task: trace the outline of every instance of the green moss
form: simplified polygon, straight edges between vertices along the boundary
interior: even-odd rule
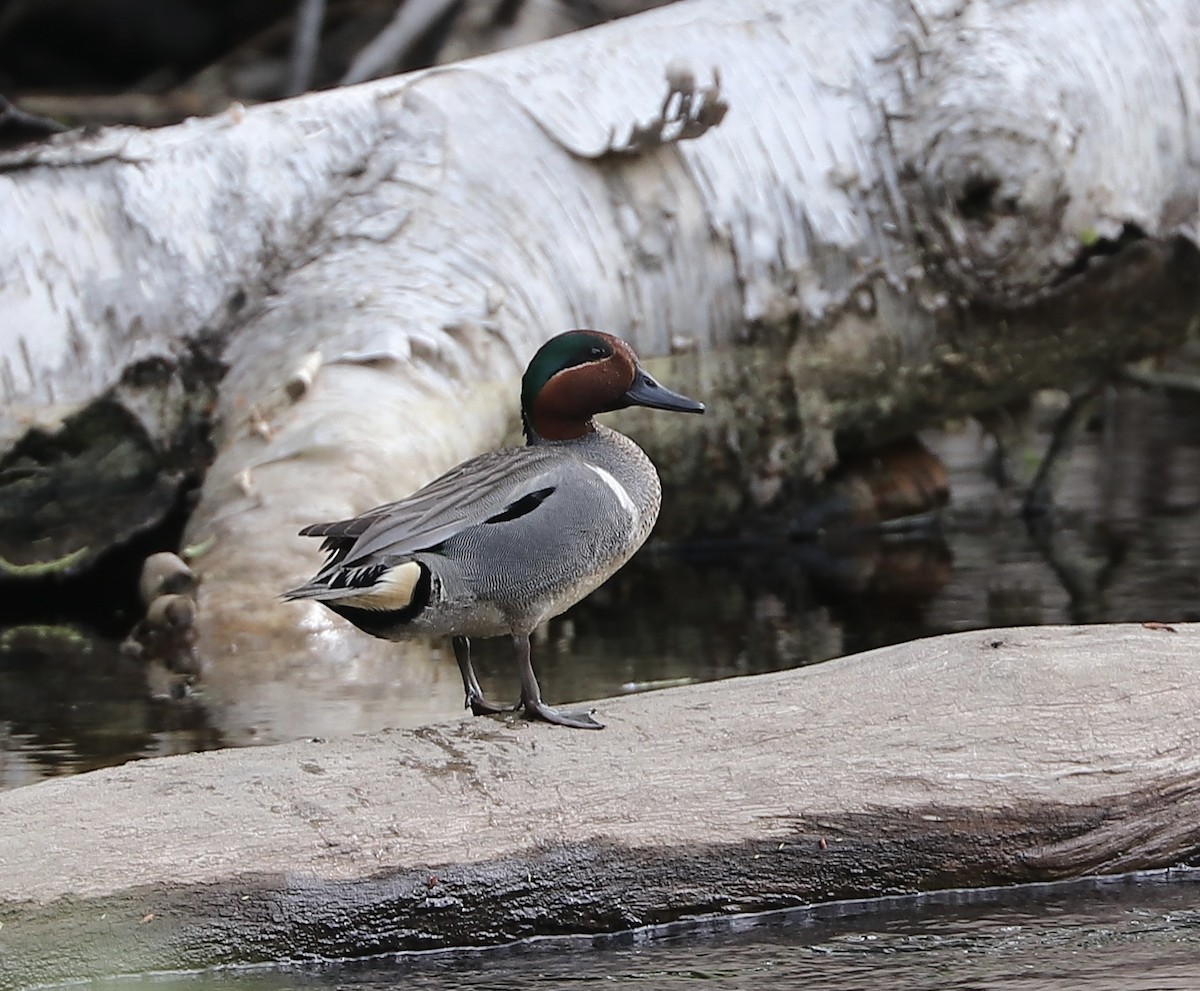
[[[23,564],[14,563],[0,556],[0,576],[25,579],[45,577],[70,572],[89,552],[88,547],[81,547],[54,559]]]

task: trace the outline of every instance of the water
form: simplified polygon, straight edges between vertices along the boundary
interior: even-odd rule
[[[550,624],[535,654],[548,696],[557,702],[792,667],[919,636],[992,626],[1088,621],[1194,620],[1200,596],[1200,415],[1197,405],[1126,392],[1107,429],[1084,436],[1061,485],[1056,528],[1032,535],[983,471],[988,446],[973,429],[951,431],[928,438],[950,468],[955,499],[937,531],[897,538],[864,538],[817,546],[763,538],[646,552],[582,605]],[[536,942],[494,951],[105,980],[105,988],[271,991],[296,988],[381,989],[602,988],[614,987],[748,989],[977,989],[981,991],[1159,991],[1200,988],[1200,884],[1195,873],[1176,873],[1169,884],[1163,875],[1055,889],[1038,887],[842,906],[597,939]],[[254,704],[252,735],[230,727],[203,687],[182,695],[166,674],[121,655],[114,641],[82,629],[22,626],[0,631],[0,789],[148,756],[313,735],[314,728],[355,717],[354,730],[457,715],[457,676],[448,650],[443,658],[451,708],[397,709],[391,702],[404,683],[365,681],[362,671],[323,671],[300,692],[283,679]],[[512,687],[511,659],[503,643],[479,643],[476,661],[486,690],[500,698]]]
[[[936,531],[897,537],[866,537],[813,546],[755,534],[743,541],[647,550],[590,598],[550,625],[533,649],[547,699],[557,703],[788,668],[936,633],[1025,624],[1195,619],[1200,601],[1200,404],[1123,389],[1110,400],[1102,428],[1083,435],[1059,489],[1055,528],[1032,535],[1017,515],[1014,497],[999,491],[983,470],[990,448],[975,428],[948,431],[926,438],[949,467],[954,500]],[[122,656],[113,640],[82,629],[22,626],[0,631],[0,789],[148,756],[410,725],[460,716],[461,694],[452,656],[444,649],[434,692],[416,692],[390,657],[377,666],[329,665],[314,671],[282,669],[251,689],[233,682],[229,698],[217,699],[203,684],[183,695],[165,672]],[[484,690],[500,699],[516,694],[510,647],[503,641],[479,641],[474,648]],[[248,674],[261,674],[262,665],[245,665]]]
[[[104,987],[145,991],[280,991],[287,989],[509,991],[514,988],[584,991],[622,987],[775,991],[814,987],[827,991],[951,991],[1173,991],[1193,991],[1200,986],[1200,880],[1195,872],[1182,872],[1168,882],[1163,874],[1054,887],[1047,886],[842,905],[735,920],[668,933],[634,933],[602,939],[546,940],[493,951],[375,959],[360,962],[169,975],[105,982]]]

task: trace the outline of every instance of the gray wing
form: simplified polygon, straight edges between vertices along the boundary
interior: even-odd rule
[[[302,535],[325,536],[323,548],[334,552],[322,571],[359,565],[374,557],[394,558],[434,547],[465,529],[497,517],[508,518],[535,507],[557,487],[562,477],[562,453],[527,447],[493,452],[468,460],[402,500],[379,506],[353,519],[313,525],[301,531]]]

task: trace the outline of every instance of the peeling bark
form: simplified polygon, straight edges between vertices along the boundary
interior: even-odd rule
[[[782,501],[835,464],[838,448],[878,442],[954,415],[979,411],[1085,372],[1099,374],[1183,340],[1198,308],[1196,245],[1200,62],[1194,3],[1019,2],[709,0],[677,5],[521,50],[152,132],[117,129],[55,142],[0,161],[0,226],[16,234],[0,261],[4,329],[0,469],[10,469],[31,423],[54,441],[67,414],[111,400],[125,370],[148,360],[185,370],[200,341],[227,366],[210,417],[203,403],[186,418],[194,434],[209,426],[216,451],[187,539],[203,548],[202,639],[245,653],[311,620],[269,598],[315,566],[316,549],[290,535],[307,521],[353,513],[409,490],[460,458],[499,441],[515,415],[514,378],[539,342],[567,326],[592,325],[625,334],[645,356],[679,353],[664,376],[709,401],[704,429],[625,419],[652,449],[670,448],[666,528],[685,533]],[[45,533],[50,561],[121,537],[105,520],[75,508],[97,531],[91,539]],[[316,351],[323,361],[311,385],[298,393],[291,383]],[[176,451],[162,426],[147,434],[151,451]],[[312,621],[325,649],[347,631]]]

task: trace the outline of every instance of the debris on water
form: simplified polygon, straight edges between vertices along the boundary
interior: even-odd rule
[[[659,689],[683,686],[698,683],[701,679],[694,677],[679,677],[675,678],[625,682],[621,686],[621,691],[627,693],[635,693]]]

